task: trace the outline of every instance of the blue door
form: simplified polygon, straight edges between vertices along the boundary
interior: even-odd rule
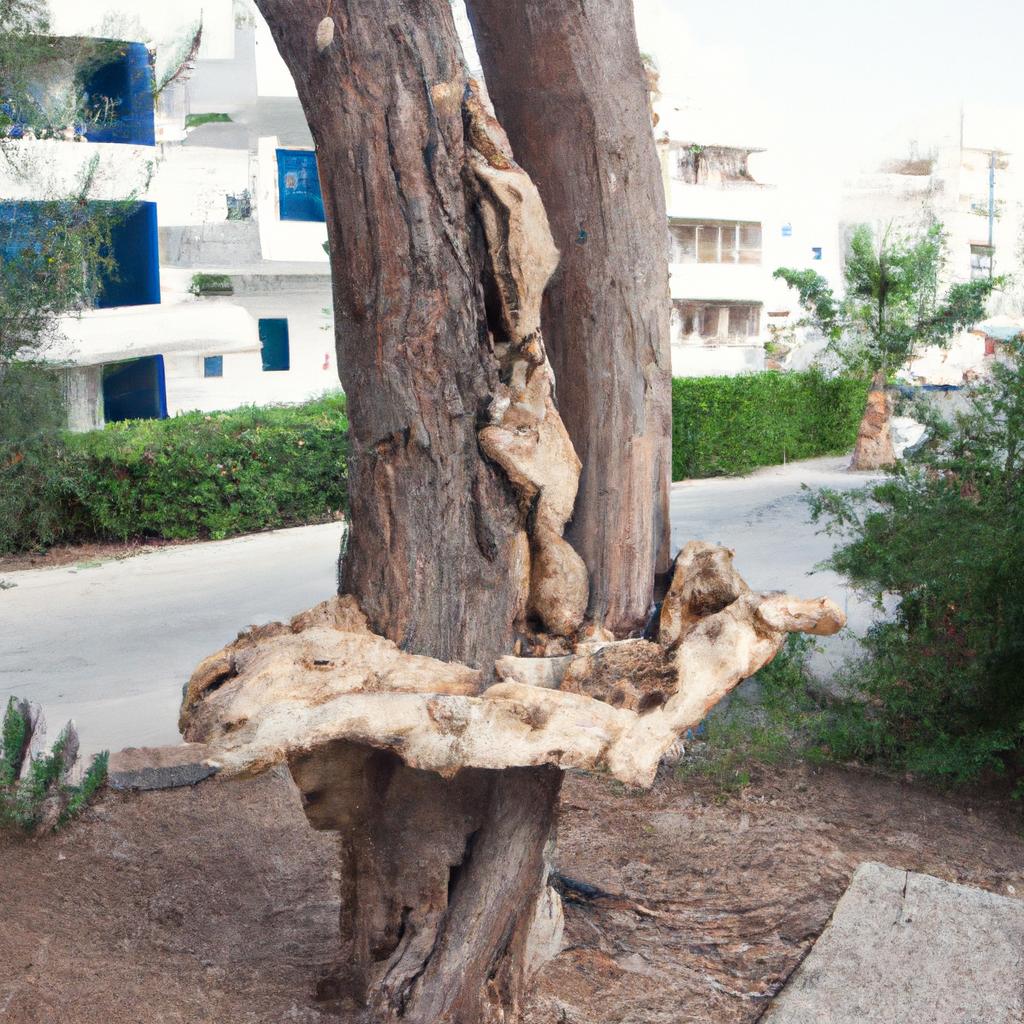
[[[109,422],[142,419],[165,418],[167,413],[163,355],[154,355],[104,368],[103,383],[104,417]]]

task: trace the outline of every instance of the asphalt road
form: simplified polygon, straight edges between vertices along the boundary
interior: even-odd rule
[[[102,749],[177,742],[176,716],[182,688],[198,661],[231,640],[244,625],[286,618],[334,593],[340,524],[327,524],[215,542],[160,549],[122,561],[5,573],[2,578],[15,586],[0,591],[0,701],[12,694],[41,704],[51,736],[71,717],[78,725],[84,755]],[[853,628],[862,630],[871,616],[833,573],[807,574],[831,551],[831,541],[810,525],[800,486],[862,487],[869,478],[845,472],[845,459],[821,459],[761,471],[749,477],[688,482],[675,485],[672,492],[673,544],[697,538],[724,543],[736,550],[736,564],[749,583],[757,589],[784,589],[802,596],[830,595],[848,610]],[[815,666],[822,673],[851,651],[851,643],[840,637],[823,641]]]

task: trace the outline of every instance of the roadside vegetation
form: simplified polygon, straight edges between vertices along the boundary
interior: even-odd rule
[[[49,751],[32,753],[33,742],[41,732],[40,710],[28,702],[11,697],[8,702],[0,731],[0,829],[29,834],[53,831],[65,825],[81,812],[106,781],[108,760],[106,752],[94,756],[79,783],[71,783],[71,775],[78,759],[79,740],[72,723],[66,725]]]
[[[896,599],[894,614],[871,629],[864,638],[864,656],[834,677],[827,693],[812,684],[806,672],[806,643],[795,641],[759,675],[753,698],[738,698],[711,719],[685,770],[711,774],[728,790],[748,784],[752,764],[771,764],[797,756],[815,760],[853,761],[948,786],[1004,778],[1024,797],[1024,599],[1019,582],[1024,576],[1024,360],[1018,340],[1006,365],[995,364],[991,382],[975,387],[970,407],[949,423],[931,416],[929,442],[908,462],[895,467],[880,485],[853,492],[822,491],[810,497],[813,518],[841,542],[826,565],[845,576],[880,605],[886,596]]]
[[[850,451],[854,444],[867,393],[867,382],[846,376],[829,377],[816,370],[801,372],[768,372],[729,377],[678,378],[673,381],[673,480],[746,474],[759,467]]]
[[[130,421],[83,434],[57,433],[25,442],[0,442],[0,553],[38,550],[56,544],[149,537],[174,539],[203,538],[218,539],[241,533],[328,520],[336,516],[345,504],[347,423],[344,396],[334,395],[298,406],[248,407],[224,413],[191,413],[164,420]]]

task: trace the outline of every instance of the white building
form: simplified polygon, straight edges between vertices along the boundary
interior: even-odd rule
[[[665,184],[671,242],[670,287],[673,306],[671,325],[673,374],[679,376],[732,374],[764,369],[776,348],[782,348],[799,314],[793,293],[772,275],[778,267],[813,268],[838,285],[841,258],[835,193],[826,188],[806,189],[783,160],[724,119],[663,97],[656,102],[656,135]]]
[[[100,68],[104,89],[118,93],[112,124],[77,141],[21,139],[19,161],[31,165],[31,174],[0,173],[0,209],[10,210],[36,199],[67,194],[94,155],[101,163],[93,195],[98,201],[136,196],[140,206],[117,231],[118,282],[103,288],[99,308],[69,319],[51,358],[67,367],[69,421],[74,429],[87,429],[108,420],[230,408],[244,403],[297,402],[339,388],[335,359],[326,233],[313,144],[290,77],[263,22],[247,0],[183,0],[172,6],[141,0],[111,0],[101,12],[79,0],[51,0],[54,32],[69,39],[126,39],[109,68]],[[154,108],[152,84],[162,85],[188,53],[202,19],[201,45],[183,74],[160,90]]]
[[[943,286],[991,275],[1011,275],[1019,270],[1024,242],[1024,131],[1021,127],[1021,112],[970,107],[942,115],[928,142],[917,144],[907,157],[888,160],[878,170],[851,178],[844,184],[841,207],[841,229],[845,237],[858,224],[869,224],[878,236],[888,230],[914,233],[935,222],[941,223],[946,236],[947,256]],[[903,373],[912,382],[955,387],[984,370],[994,351],[993,341],[980,330],[959,334],[946,349],[926,350]],[[1006,320],[1024,318],[1024,292],[1020,281],[1011,280],[1007,287],[993,294],[988,313]]]

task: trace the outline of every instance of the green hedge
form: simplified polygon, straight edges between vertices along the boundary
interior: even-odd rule
[[[748,473],[757,467],[848,451],[853,446],[866,401],[868,382],[843,377],[830,379],[815,371],[799,372],[767,372],[731,377],[678,378],[673,380],[673,480]]]
[[[0,553],[38,549],[59,543],[136,538],[221,538],[240,533],[324,520],[344,507],[346,496],[346,421],[344,396],[336,395],[300,406],[252,407],[216,414],[191,413],[168,419],[112,424],[102,430],[0,448]],[[867,383],[842,378],[829,380],[814,371],[803,373],[764,373],[737,377],[677,379],[673,382],[673,479],[747,473],[755,467],[850,450],[866,398]]]
[[[54,544],[93,540],[122,540],[135,537],[212,538],[327,519],[343,507],[346,496],[346,419],[344,397],[336,394],[301,406],[249,407],[224,413],[190,413],[167,419],[112,424],[101,430],[0,449],[0,552],[32,550]]]

